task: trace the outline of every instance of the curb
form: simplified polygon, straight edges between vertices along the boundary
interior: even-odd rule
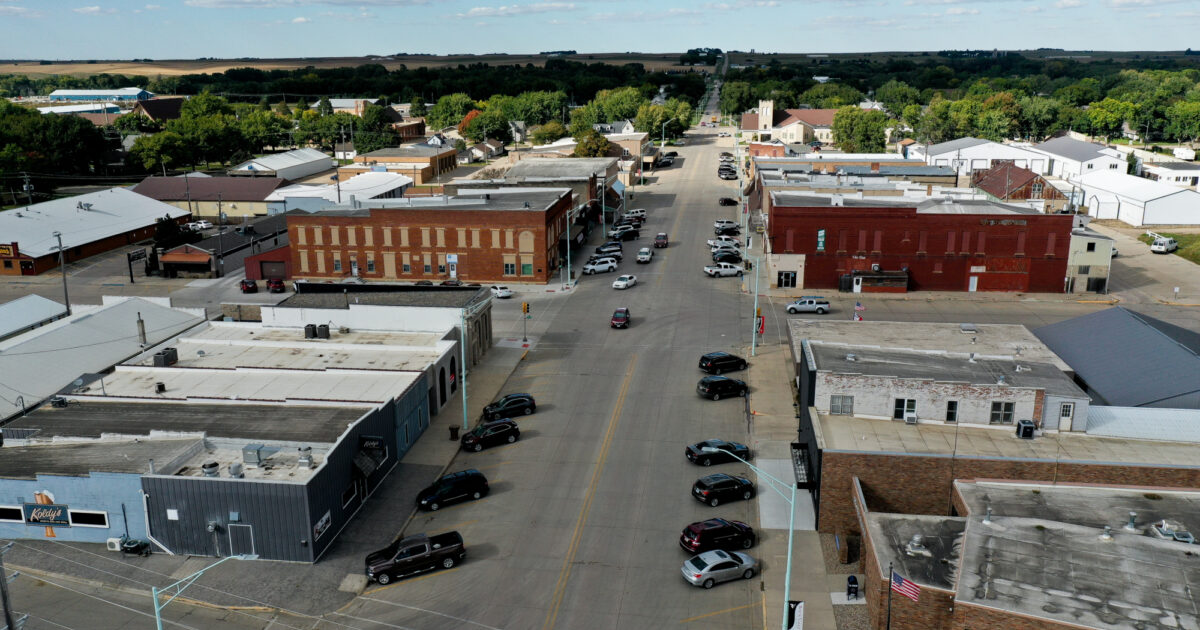
[[[31,577],[41,576],[46,579],[53,579],[121,592],[127,594],[145,597],[151,594],[149,589],[138,589],[122,585],[109,583],[103,581],[90,579],[17,565],[10,564],[9,566]],[[217,610],[264,612],[273,612],[278,613],[280,609],[261,606],[248,606],[222,605],[181,596],[177,596],[171,601],[178,601],[189,605]]]

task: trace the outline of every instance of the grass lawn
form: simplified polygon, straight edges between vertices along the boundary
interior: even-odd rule
[[[1177,250],[1173,253],[1186,259],[1193,263],[1200,264],[1200,234],[1182,234],[1163,232],[1157,232],[1158,234],[1175,238],[1179,246]],[[1152,242],[1151,238],[1144,234],[1138,235],[1138,240],[1148,244]]]

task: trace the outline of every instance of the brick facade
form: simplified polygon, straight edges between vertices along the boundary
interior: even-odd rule
[[[0,275],[37,275],[58,268],[58,253],[56,252],[35,258],[21,254],[18,243],[0,245]],[[119,248],[132,246],[141,241],[153,238],[156,227],[152,225],[136,228],[127,232],[98,240],[65,250],[64,259],[67,264]],[[191,220],[190,216],[182,216],[175,221],[182,226]]]
[[[465,282],[492,283],[547,283],[559,265],[559,237],[566,229],[567,213],[572,203],[572,195],[567,191],[544,210],[492,210],[446,207],[368,209],[365,216],[327,213],[287,217],[291,257],[290,272],[298,279],[335,280],[357,275],[365,280],[393,281],[445,280],[451,277],[447,255],[457,255],[457,278]]]

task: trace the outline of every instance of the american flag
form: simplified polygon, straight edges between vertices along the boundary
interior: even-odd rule
[[[856,311],[865,311],[865,306],[862,305],[861,302],[856,302],[854,309]]]
[[[861,314],[857,313],[854,313],[852,321],[863,321]]]
[[[911,581],[905,580],[902,576],[893,570],[891,578],[891,589],[896,592],[916,602],[919,600],[919,587]]]

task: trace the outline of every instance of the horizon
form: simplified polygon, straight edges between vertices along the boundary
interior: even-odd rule
[[[1180,0],[1058,0],[1044,5],[1028,0],[864,0],[799,2],[795,0],[662,1],[649,5],[628,0],[512,3],[478,0],[164,0],[157,3],[129,0],[81,0],[50,9],[36,0],[0,0],[0,57],[8,61],[103,60],[291,59],[413,55],[536,55],[542,51],[575,50],[582,54],[619,54],[620,50],[653,55],[681,53],[698,45],[696,40],[710,40],[709,46],[758,54],[897,54],[949,50],[979,50],[1153,53],[1183,51],[1194,46],[1200,13]],[[1120,45],[1148,39],[1161,46],[1155,51]],[[795,25],[790,28],[764,29],[763,23]]]

